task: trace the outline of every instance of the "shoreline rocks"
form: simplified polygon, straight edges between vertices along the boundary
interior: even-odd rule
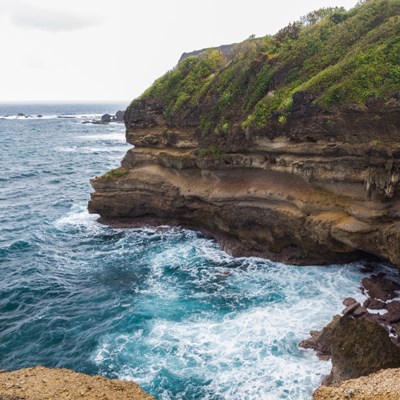
[[[342,312],[343,316],[336,315],[329,324],[320,331],[310,331],[311,337],[301,342],[298,346],[315,350],[319,359],[332,361],[332,369],[329,375],[325,377],[322,383],[323,386],[336,386],[345,381],[374,373],[384,369],[400,367],[400,344],[399,340],[400,326],[400,306],[399,295],[400,283],[388,278],[384,272],[378,272],[362,279],[362,285],[359,290],[367,297],[362,304],[352,297],[344,298],[343,303],[345,307]],[[328,396],[327,393],[336,393],[334,398],[342,399],[337,392],[319,388],[316,392],[319,396]],[[365,268],[364,272],[372,273],[373,268]],[[316,399],[327,399],[331,397],[316,397]],[[400,399],[400,389],[396,394]]]
[[[86,120],[81,123],[83,124],[93,124],[106,125],[112,122],[123,123],[124,121],[124,117],[125,111],[118,110],[114,115],[112,115],[107,113],[102,115],[100,119],[101,120]]]

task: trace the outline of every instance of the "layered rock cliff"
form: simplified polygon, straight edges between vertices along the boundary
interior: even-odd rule
[[[90,212],[100,214],[104,222],[131,223],[167,223],[200,229],[218,239],[227,250],[236,255],[257,255],[296,264],[315,263],[321,264],[347,260],[370,254],[400,266],[400,73],[398,69],[400,42],[400,4],[396,1],[369,0],[347,12],[342,9],[320,10],[301,23],[291,24],[273,37],[250,39],[236,46],[228,58],[214,49],[183,61],[129,106],[125,114],[126,138],[135,147],[128,151],[119,168],[91,181],[94,188],[89,205]]]

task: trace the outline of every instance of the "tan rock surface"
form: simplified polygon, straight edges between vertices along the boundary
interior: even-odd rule
[[[39,366],[32,368],[28,368],[15,371],[0,371],[0,400],[51,400],[58,399],[62,400],[83,399],[93,400],[97,399],[106,400],[151,400],[155,398],[147,394],[135,383],[108,379],[98,376],[92,376],[75,372],[67,369],[50,369]]]
[[[320,386],[314,393],[313,400],[396,400],[400,400],[400,369],[386,369],[376,373],[372,374],[368,376],[343,382],[339,387],[332,387]]]

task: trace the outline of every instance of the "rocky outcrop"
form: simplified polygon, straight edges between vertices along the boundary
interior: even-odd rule
[[[210,48],[205,48],[200,50],[196,50],[191,52],[184,52],[181,56],[178,62],[180,63],[189,57],[196,56],[201,54],[208,50],[219,50],[225,56],[229,56],[229,54],[232,50],[236,44],[231,44],[227,45],[223,45],[218,47]]]
[[[100,214],[104,222],[145,222],[177,224],[201,229],[218,239],[225,249],[236,255],[257,255],[296,264],[321,264],[349,260],[371,253],[400,267],[400,198],[398,193],[400,174],[400,101],[395,98],[385,102],[373,102],[363,108],[350,107],[325,111],[312,103],[313,94],[300,92],[294,95],[292,109],[284,126],[275,130],[255,131],[232,126],[228,132],[222,130],[210,135],[201,135],[198,114],[189,112],[181,121],[167,122],[162,104],[153,99],[135,100],[125,113],[126,135],[127,141],[135,146],[126,155],[121,164],[123,173],[108,174],[91,180],[94,188],[89,205],[90,212]]]
[[[364,376],[382,369],[400,367],[400,349],[393,344],[384,328],[374,321],[363,319],[356,320],[347,316],[344,316],[338,320],[336,327],[332,331],[331,341],[332,359],[332,370],[330,375],[324,380],[324,384],[330,385],[339,383],[346,380]]]
[[[346,400],[350,399],[355,400],[398,400],[400,391],[400,369],[387,369],[368,376],[346,381],[337,387],[320,386],[313,394],[313,400]]]
[[[82,398],[90,400],[100,399],[105,400],[124,400],[128,399],[137,400],[154,400],[154,398],[146,393],[136,383],[108,379],[98,376],[91,376],[64,369],[50,369],[39,366],[38,367],[22,369],[17,371],[0,371],[0,399],[5,400],[32,400],[55,399],[65,400],[68,399],[78,399]]]
[[[326,359],[331,357],[332,361],[332,369],[330,374],[324,378],[323,385],[336,385],[345,380],[356,378],[387,368],[396,368],[400,367],[400,350],[390,339],[387,331],[375,321],[364,318],[356,319],[346,315],[342,317],[335,316],[331,322],[320,332],[312,332],[312,337],[299,345],[303,347],[315,349],[320,357]]]
[[[83,124],[89,124],[106,125],[112,122],[116,122],[120,123],[124,122],[124,115],[125,111],[118,110],[115,115],[112,115],[107,113],[102,115],[100,119],[98,120],[86,120],[81,123]]]

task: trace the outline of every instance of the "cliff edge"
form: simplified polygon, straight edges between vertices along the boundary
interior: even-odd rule
[[[271,36],[258,39],[251,38],[234,46],[228,57],[214,48],[183,60],[130,105],[125,114],[126,138],[134,147],[128,151],[119,168],[90,181],[95,190],[89,203],[89,212],[100,214],[104,222],[121,224],[162,223],[181,225],[200,229],[218,239],[225,249],[236,255],[256,255],[295,264],[323,264],[350,260],[370,254],[400,266],[400,58],[400,3],[395,0],[366,0],[349,11],[337,8],[317,10]]]
[[[90,400],[98,399],[107,400],[154,400],[154,397],[147,394],[135,383],[108,379],[98,376],[91,376],[65,369],[52,369],[39,366],[32,368],[27,368],[16,371],[0,371],[0,399],[5,400],[33,400],[58,399],[62,400],[67,399],[78,399],[82,398]]]

